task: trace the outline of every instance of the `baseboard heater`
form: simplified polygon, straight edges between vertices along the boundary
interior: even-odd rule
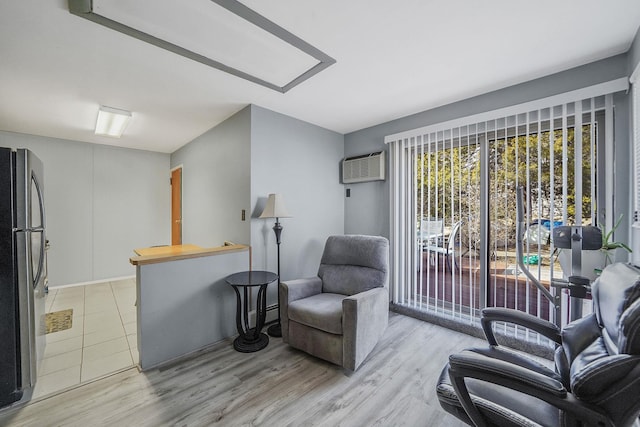
[[[277,321],[278,317],[278,304],[274,304],[267,307],[266,312],[266,317],[265,324]],[[256,316],[256,312],[257,311],[253,310],[249,312],[249,321],[251,325],[255,325]]]
[[[342,182],[345,184],[365,182],[372,181],[385,180],[385,151],[381,151],[358,156],[344,158],[342,162]]]

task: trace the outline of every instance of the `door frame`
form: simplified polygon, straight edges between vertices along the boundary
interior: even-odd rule
[[[171,223],[170,225],[171,237],[171,245],[175,245],[182,244],[183,229],[182,225],[183,211],[183,183],[184,169],[182,164],[170,169],[171,205],[170,219]],[[176,191],[178,192],[179,204],[179,213],[180,211],[179,219],[174,218],[174,197]],[[180,169],[180,187],[173,185],[173,173]],[[178,225],[179,238],[174,240],[174,226],[176,221],[179,221]]]

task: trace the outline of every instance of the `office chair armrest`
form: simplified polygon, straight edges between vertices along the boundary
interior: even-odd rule
[[[531,396],[544,401],[558,408],[591,425],[613,426],[612,422],[605,414],[593,409],[577,399],[568,391],[561,382],[555,379],[519,366],[470,351],[466,350],[460,353],[451,355],[449,359],[449,373],[452,384],[464,409],[471,420],[478,426],[487,426],[487,422],[474,403],[466,386],[465,379],[471,378],[502,386]]]
[[[518,310],[495,307],[482,309],[481,323],[486,337],[489,344],[494,346],[498,344],[492,329],[492,322],[501,321],[511,323],[528,328],[546,337],[560,346],[562,342],[561,337],[561,329],[553,323]]]
[[[522,388],[531,390],[527,394],[535,395],[535,393],[540,392],[563,398],[567,396],[567,390],[561,382],[553,378],[509,362],[489,357],[469,350],[465,350],[460,353],[451,355],[449,359],[451,375],[458,376],[470,377],[487,381],[525,392]],[[524,383],[524,388],[520,385]]]

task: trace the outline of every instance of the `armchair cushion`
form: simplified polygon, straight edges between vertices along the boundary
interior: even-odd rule
[[[321,265],[318,274],[321,277],[323,285],[323,292],[334,293],[339,293],[345,295],[352,295],[378,287],[384,286],[385,275],[378,270],[371,268],[359,266],[345,265]]]
[[[288,309],[288,316],[290,321],[294,321],[304,325],[330,333],[341,335],[343,332],[342,321],[343,313],[342,302],[346,295],[327,293],[321,293],[306,298],[291,302]]]
[[[350,235],[352,236],[330,236],[327,240],[318,273],[323,283],[323,292],[336,293],[351,295],[378,287],[386,287],[388,278],[388,240],[382,237]]]

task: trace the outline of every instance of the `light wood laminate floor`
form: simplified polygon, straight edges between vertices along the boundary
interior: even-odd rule
[[[347,371],[289,347],[279,338],[271,338],[268,347],[257,353],[243,354],[233,350],[231,341],[221,342],[208,351],[169,367],[142,373],[131,369],[42,400],[32,402],[26,406],[0,415],[0,425],[11,426],[260,426],[457,426],[464,425],[440,409],[435,392],[437,378],[449,355],[469,346],[486,345],[482,340],[391,312],[389,327],[380,343],[356,372]]]

